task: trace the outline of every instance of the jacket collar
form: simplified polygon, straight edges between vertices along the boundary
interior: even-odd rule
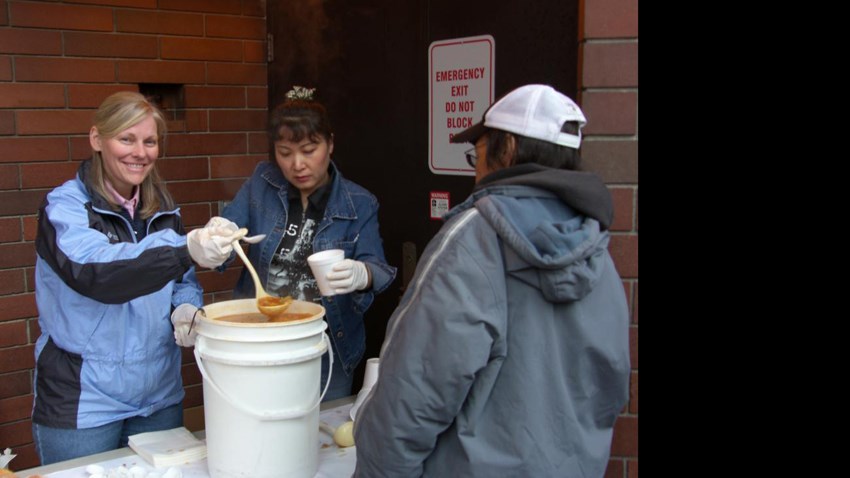
[[[92,207],[108,212],[117,213],[116,209],[102,196],[94,191],[91,185],[90,171],[92,160],[88,159],[80,163],[77,174],[78,179],[82,184],[91,201]],[[173,213],[180,209],[176,206],[171,210],[166,210],[160,209],[153,217],[157,216],[164,213]],[[140,201],[144,198],[140,197]],[[164,204],[164,200],[160,204]]]
[[[78,177],[85,189],[87,194],[91,199],[92,206],[99,209],[107,211],[113,211],[112,205],[104,198],[99,194],[95,192],[90,183],[90,173],[92,161],[93,160],[89,159],[81,163],[78,169]]]
[[[327,218],[335,218],[353,220],[357,218],[356,211],[349,192],[341,173],[333,161],[330,161],[329,166],[333,170],[330,197],[327,203],[324,216]],[[261,177],[272,187],[280,191],[284,200],[288,190],[289,184],[279,167],[276,163],[268,162],[266,170],[261,173]]]
[[[552,168],[533,163],[527,163],[506,168],[494,172],[482,179],[474,188],[473,195],[477,197],[488,190],[508,186],[528,186],[551,192],[556,195],[567,204],[585,215],[598,220],[604,231],[609,228],[613,220],[613,204],[610,193],[602,180],[594,173]]]

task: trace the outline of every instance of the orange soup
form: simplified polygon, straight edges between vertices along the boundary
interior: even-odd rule
[[[293,321],[308,318],[314,315],[310,313],[290,313],[286,312],[282,314],[270,317],[258,312],[254,313],[243,313],[225,316],[214,319],[216,320],[240,323],[265,323],[272,322],[272,323]]]

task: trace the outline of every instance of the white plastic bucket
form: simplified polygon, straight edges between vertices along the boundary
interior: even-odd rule
[[[274,323],[240,323],[216,320],[224,316],[258,312],[255,298],[216,303],[204,307],[206,317],[200,319],[194,353],[199,369],[202,373],[208,469],[212,478],[250,477],[254,478],[291,477],[314,477],[318,468],[319,404],[327,388],[320,395],[321,355],[330,351],[329,340],[325,332],[324,309],[321,305],[295,300],[286,312],[311,313],[310,317],[297,321]]]

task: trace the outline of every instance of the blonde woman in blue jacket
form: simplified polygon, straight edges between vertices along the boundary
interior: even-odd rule
[[[179,212],[155,168],[166,124],[161,112],[137,92],[119,92],[107,98],[96,112],[90,138],[94,157],[82,163],[76,177],[48,193],[39,211],[35,276],[40,335],[35,344],[36,371],[34,383],[33,435],[42,465],[126,446],[130,434],[182,426],[182,402],[184,395],[180,373],[181,353],[177,344],[185,330],[178,325],[176,333],[170,317],[174,308],[186,303],[196,308],[202,305],[202,290],[196,278],[193,260],[210,269],[221,263],[230,253],[231,231],[203,227],[185,235]]]

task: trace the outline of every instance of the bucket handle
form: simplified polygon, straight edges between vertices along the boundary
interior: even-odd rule
[[[329,387],[331,381],[333,366],[333,353],[329,337],[326,332],[323,332],[323,340],[327,346],[327,350],[329,357],[328,377],[324,389],[316,403],[304,410],[290,410],[274,413],[259,413],[244,406],[234,400],[219,387],[205,369],[197,344],[194,349],[194,355],[199,369],[205,381],[221,396],[233,407],[249,415],[262,421],[267,421],[299,418],[306,415],[321,403]]]

